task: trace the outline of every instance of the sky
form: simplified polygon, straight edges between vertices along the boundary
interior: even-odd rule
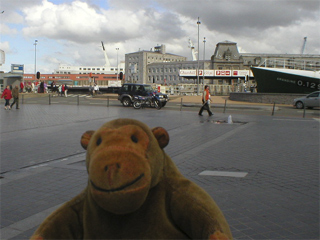
[[[198,49],[198,29],[199,31],[199,60],[209,60],[213,54],[217,43],[227,41],[236,42],[240,53],[251,53],[300,54],[305,37],[307,37],[304,54],[320,54],[320,0],[21,0],[0,0],[0,30],[1,34],[0,49],[5,52],[5,63],[0,67],[0,71],[9,72],[12,64],[24,64],[25,73],[34,73],[36,64],[36,71],[43,73],[53,73],[62,64],[81,66],[103,66],[105,62],[101,41],[103,42],[112,66],[116,66],[117,62],[125,61],[125,54],[150,49],[162,44],[166,45],[166,52],[186,57],[192,61],[191,49],[187,46],[189,38]],[[197,25],[198,17],[201,23]]]

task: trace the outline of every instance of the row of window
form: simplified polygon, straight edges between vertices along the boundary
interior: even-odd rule
[[[101,71],[99,70],[105,71],[105,68],[99,69],[101,68],[79,68],[80,72],[82,70],[86,71],[87,70],[91,70],[96,71],[94,70]],[[110,68],[110,71],[116,71],[119,69],[117,68]],[[123,68],[121,68],[118,70],[123,71]]]
[[[46,76],[48,77],[44,76],[42,76],[39,78],[43,80],[52,79],[68,79],[71,77],[69,76]],[[115,76],[103,76],[103,79],[107,79],[111,80],[110,79],[114,80],[118,79],[117,78],[116,74]],[[88,76],[78,76],[75,78],[83,80],[84,79],[88,80]],[[27,79],[34,79],[34,77],[32,76],[25,76],[22,78]]]
[[[68,72],[64,72],[60,71],[62,72],[57,71],[56,74],[75,74],[74,73]],[[97,72],[93,72],[92,74],[109,74],[111,73],[107,73],[101,72],[102,73]],[[76,73],[77,74],[90,74],[87,72],[83,72],[85,73],[80,72],[78,73]],[[119,71],[124,71],[122,69]],[[113,73],[116,74],[118,73]]]
[[[159,57],[148,56],[147,58],[153,62],[170,62],[185,61],[185,59],[179,58],[169,58],[161,57],[157,58]],[[139,60],[139,56],[134,56],[136,57],[129,57],[129,61],[134,60]]]
[[[156,73],[160,72],[158,73],[169,72],[176,72],[177,70],[177,68],[149,68],[148,71],[150,73]]]

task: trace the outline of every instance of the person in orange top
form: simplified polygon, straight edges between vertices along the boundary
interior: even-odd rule
[[[4,98],[5,100],[5,110],[9,109],[10,110],[11,110],[10,103],[10,99],[12,98],[12,94],[10,88],[9,84],[3,92],[1,96],[1,98]]]
[[[202,97],[202,102],[203,104],[201,108],[200,107],[199,115],[202,116],[202,114],[203,110],[207,110],[207,111],[209,115],[210,116],[214,115],[213,114],[210,109],[210,102],[211,98],[210,94],[209,87],[210,86],[206,85],[205,86]]]

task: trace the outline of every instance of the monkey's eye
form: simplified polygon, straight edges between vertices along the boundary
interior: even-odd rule
[[[134,135],[133,136],[132,134],[131,139],[134,143],[137,143],[138,142],[138,138]]]
[[[96,145],[99,146],[102,142],[102,140],[100,136],[97,140]]]

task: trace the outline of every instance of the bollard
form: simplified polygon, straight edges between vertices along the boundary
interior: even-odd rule
[[[272,112],[272,116],[274,116],[275,106],[275,101],[274,103]]]
[[[109,95],[107,98],[107,107],[109,107]]]
[[[224,114],[226,110],[227,100],[225,100],[224,110],[223,112]]]
[[[49,93],[49,105],[51,105],[51,95]]]
[[[182,111],[183,98],[181,98],[181,100],[180,111]]]
[[[79,95],[77,95],[77,105],[79,105]]]
[[[304,103],[303,117],[304,118],[305,118],[306,106]]]

